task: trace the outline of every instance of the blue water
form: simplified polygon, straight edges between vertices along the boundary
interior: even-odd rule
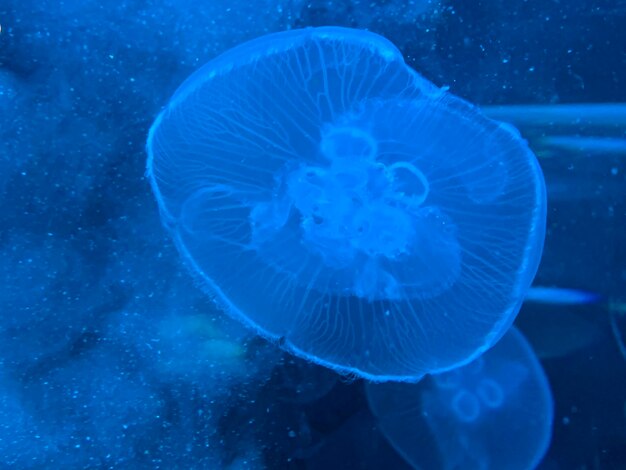
[[[626,3],[622,0],[556,2],[515,0],[511,2],[317,0],[197,1],[156,0],[127,2],[0,0],[0,381],[0,468],[94,468],[407,469],[410,463],[371,410],[358,367],[337,368],[358,373],[343,375],[300,358],[312,356],[324,365],[344,364],[358,342],[347,337],[335,352],[328,341],[350,326],[346,323],[316,325],[314,340],[296,356],[288,332],[274,331],[270,342],[230,315],[178,253],[179,245],[145,175],[146,141],[150,127],[182,82],[216,56],[246,41],[272,33],[312,26],[367,28],[394,43],[408,65],[428,81],[477,106],[486,116],[515,125],[537,158],[545,178],[548,201],[545,246],[534,284],[548,289],[523,306],[514,323],[529,342],[548,380],[554,407],[551,439],[538,469],[626,468],[626,312],[626,149],[626,57]],[[222,281],[237,289],[237,302],[247,304],[247,317],[278,319],[276,310],[253,311],[266,294],[287,313],[294,282],[271,283],[264,270],[252,270],[222,249],[216,256]],[[327,264],[344,267],[338,282],[324,286],[309,280],[308,289],[365,298],[362,305],[398,295],[391,280],[371,265],[346,264],[342,238],[322,242]],[[264,228],[256,243],[273,233],[283,211],[281,194],[289,194],[306,213],[305,187],[291,183],[302,168],[294,165],[266,200],[245,201],[259,209],[248,218]],[[449,309],[435,308],[424,325],[424,338],[457,336],[483,344],[475,328],[465,325],[455,333],[440,326]],[[186,223],[191,232],[218,228],[201,200],[191,198]],[[331,132],[327,153],[336,157],[338,148],[368,148],[369,141]],[[423,243],[430,257],[455,267],[454,251]],[[480,455],[516,429],[514,420],[504,420]],[[201,170],[207,166],[202,153],[186,179],[171,184],[202,184]],[[429,190],[414,170],[403,180],[421,200]],[[427,290],[434,297],[451,278],[433,268]],[[274,262],[294,247],[276,245],[259,257]],[[483,299],[488,306],[502,285],[485,283]],[[341,313],[348,300],[324,307],[326,314]],[[333,216],[356,217],[356,211],[332,207]],[[357,247],[382,251],[374,236]],[[399,331],[379,333],[379,354],[385,351],[384,340]],[[344,166],[333,166],[333,182],[346,175]],[[442,412],[438,430],[456,425]],[[441,398],[434,398],[411,412],[422,413]],[[446,468],[440,459],[432,458],[425,468]],[[507,386],[523,375],[512,366]],[[391,246],[403,237],[401,230],[393,230]],[[336,198],[335,183],[320,186]],[[396,130],[390,118],[377,125]],[[228,108],[240,110],[235,93]],[[496,259],[508,259],[495,249],[488,253]],[[410,445],[433,445],[419,438]],[[311,242],[320,249],[319,231]],[[208,256],[203,265],[216,271]],[[419,302],[435,304],[426,294]]]

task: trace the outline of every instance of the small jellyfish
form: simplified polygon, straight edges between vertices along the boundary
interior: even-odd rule
[[[377,418],[382,432],[401,455],[415,468],[468,469],[532,469],[540,462],[549,446],[553,417],[553,401],[545,373],[527,341],[516,329],[512,328],[493,348],[471,363],[454,370],[426,378],[418,384],[392,383],[367,385],[367,395],[371,410]]]
[[[152,126],[147,143],[147,170],[165,226],[170,230],[182,256],[199,281],[226,311],[301,357],[346,373],[377,380],[415,381],[428,372],[444,371],[470,361],[499,339],[512,322],[538,267],[545,230],[545,185],[536,159],[515,129],[486,118],[478,109],[428,82],[408,66],[394,45],[374,33],[337,27],[292,30],[262,37],[230,50],[198,70],[181,85]]]

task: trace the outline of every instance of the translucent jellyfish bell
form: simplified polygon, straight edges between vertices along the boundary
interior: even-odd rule
[[[296,30],[265,36],[232,49],[194,73],[177,91],[153,125],[148,138],[148,174],[166,226],[171,230],[180,252],[210,294],[230,313],[297,355],[332,368],[377,380],[418,380],[424,373],[445,370],[467,362],[494,343],[512,323],[538,266],[545,229],[545,187],[537,161],[514,129],[484,117],[475,107],[435,87],[405,64],[399,51],[383,37],[364,31],[333,27]]]
[[[415,468],[468,469],[532,469],[541,461],[549,445],[553,418],[553,402],[546,376],[531,348],[522,335],[513,327],[491,350],[469,364],[454,370],[430,377],[417,384],[396,383],[370,384],[367,388],[368,401],[383,433],[400,454]]]

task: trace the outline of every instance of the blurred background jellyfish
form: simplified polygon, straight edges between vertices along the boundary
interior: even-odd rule
[[[468,365],[442,374],[428,377],[418,384],[388,383],[367,385],[367,392],[370,409],[377,418],[382,432],[401,455],[415,468],[520,469],[532,469],[540,462],[548,448],[551,436],[553,416],[553,402],[547,378],[531,347],[516,329],[512,328],[495,347]]]
[[[545,189],[542,174],[534,156],[514,129],[484,117],[476,108],[428,82],[404,63],[401,53],[383,37],[363,31],[334,27],[301,29],[262,37],[230,50],[193,74],[177,91],[153,125],[148,138],[148,172],[165,226],[171,230],[180,253],[209,293],[231,314],[298,355],[342,372],[374,379],[415,381],[425,373],[443,371],[470,361],[496,342],[512,323],[538,267],[545,230]]]
[[[518,127],[529,140],[540,156],[548,157],[562,155],[571,156],[622,156],[626,155],[626,103],[572,103],[568,104],[540,105],[509,105],[484,107],[483,111],[492,118],[512,123]]]
[[[164,384],[181,384],[183,389],[197,388],[205,396],[215,397],[228,395],[235,386],[244,383],[266,382],[280,358],[280,350],[260,340],[239,323],[218,311],[197,289],[176,279],[170,279],[171,291],[165,293],[155,302],[134,303],[111,317],[106,330],[107,341],[132,353],[136,361],[142,364],[146,374],[156,382]]]

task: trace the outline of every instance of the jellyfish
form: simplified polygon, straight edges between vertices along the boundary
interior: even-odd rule
[[[165,224],[191,273],[225,311],[298,356],[344,373],[381,381],[390,380],[415,381],[427,373],[443,371],[470,361],[496,342],[514,320],[538,266],[545,232],[545,183],[536,159],[514,128],[486,118],[477,108],[428,82],[407,65],[393,44],[373,33],[335,26],[288,31],[264,36],[230,50],[195,72],[181,85],[149,130],[147,172]]]
[[[493,118],[513,123],[520,127],[560,127],[572,129],[589,128],[623,127],[626,123],[626,103],[573,103],[569,104],[542,105],[538,104],[519,105],[489,106],[483,108],[486,114]]]
[[[626,140],[623,135],[623,128],[626,123],[626,103],[576,103],[574,104],[486,106],[482,110],[490,117],[512,123],[519,127],[540,155],[548,157],[561,155],[578,156],[597,156],[601,155],[614,156],[626,156]]]
[[[534,286],[528,290],[525,298],[525,302],[536,303],[547,305],[578,305],[595,304],[602,300],[602,296],[594,292],[577,289],[556,287]]]
[[[587,155],[626,155],[626,139],[622,138],[599,136],[598,137],[581,135],[556,135],[546,136],[540,139],[540,144],[548,149],[557,150],[566,152],[581,153]]]
[[[541,461],[550,443],[553,415],[553,402],[550,389],[545,373],[527,341],[515,328],[511,328],[496,346],[469,364],[442,374],[428,377],[418,384],[397,383],[371,384],[367,386],[367,395],[370,408],[377,419],[382,432],[399,453],[415,468],[468,469],[532,469]]]

